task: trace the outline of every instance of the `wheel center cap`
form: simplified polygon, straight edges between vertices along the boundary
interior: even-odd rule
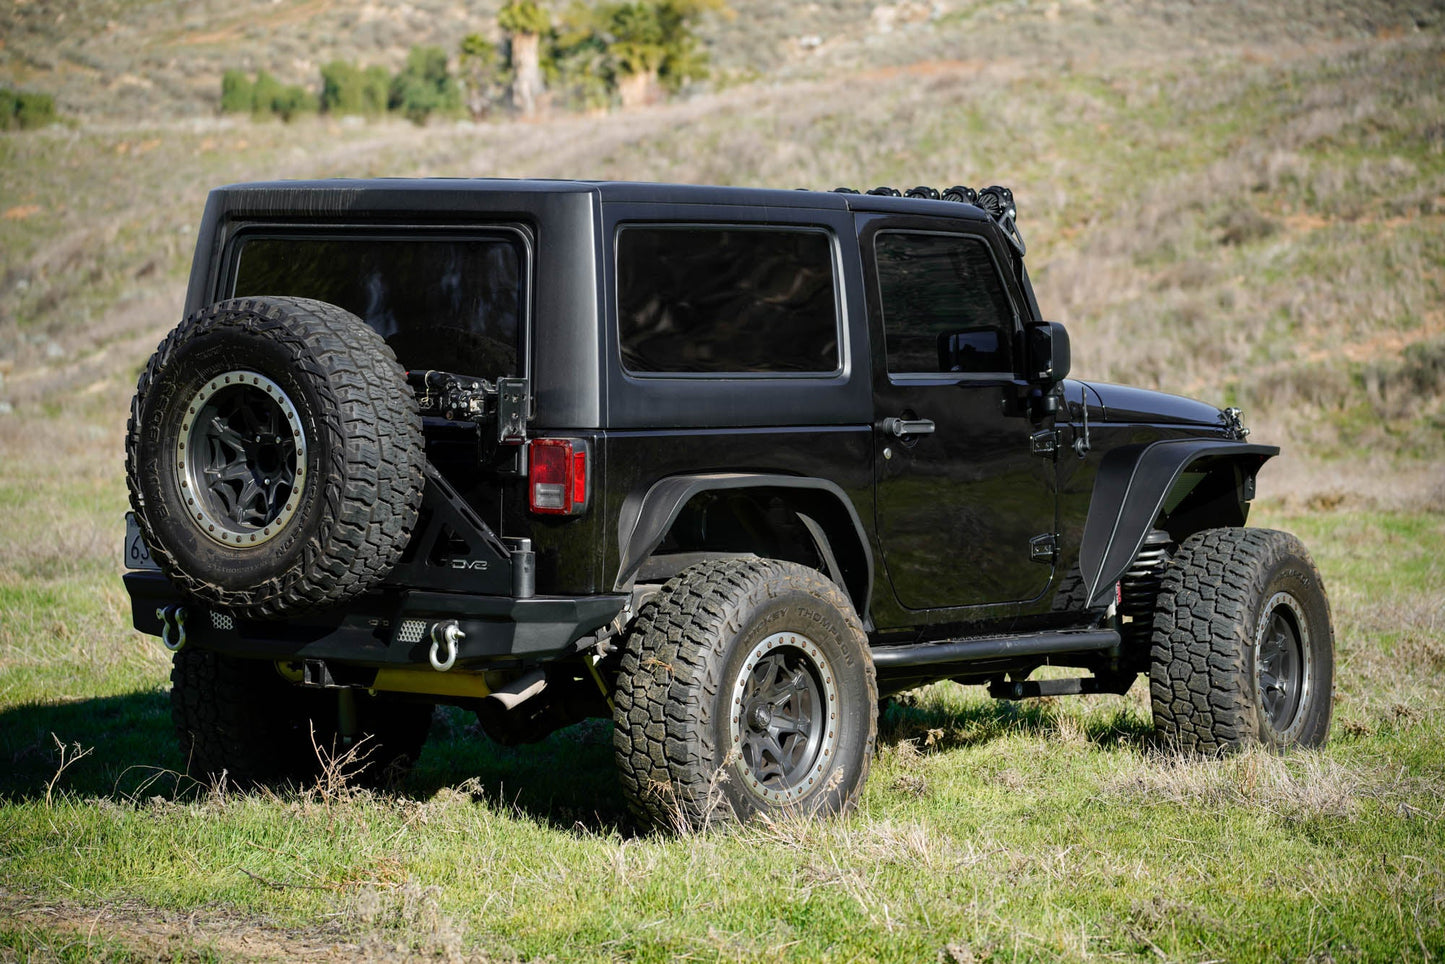
[[[773,715],[772,709],[767,704],[757,704],[752,709],[749,715],[749,724],[751,728],[757,731],[765,730],[770,726]]]

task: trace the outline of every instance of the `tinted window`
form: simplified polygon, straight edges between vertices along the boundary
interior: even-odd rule
[[[887,364],[889,372],[1012,372],[1013,313],[996,266],[983,241],[965,236],[884,232],[876,237],[875,250],[886,337]]]
[[[689,227],[685,228],[631,227],[621,230],[617,242],[619,330],[623,364],[632,372],[708,373],[790,372],[831,373],[839,368],[838,324],[831,242],[822,231]]]
[[[519,374],[519,320],[522,315],[524,248],[519,238],[504,236],[462,239],[325,239],[301,237],[247,239],[241,247],[233,295],[296,295],[332,303],[357,315],[386,339],[405,368],[436,369],[489,377]]]

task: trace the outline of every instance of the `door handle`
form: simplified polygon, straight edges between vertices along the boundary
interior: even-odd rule
[[[880,425],[883,431],[901,439],[911,436],[933,434],[935,430],[935,422],[925,419],[906,419],[895,417],[883,419]]]

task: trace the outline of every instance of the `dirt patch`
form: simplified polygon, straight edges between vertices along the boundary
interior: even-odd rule
[[[284,929],[266,922],[217,911],[182,913],[154,908],[129,900],[87,907],[72,902],[29,898],[0,888],[0,927],[19,933],[61,957],[81,947],[113,948],[116,944],[145,960],[190,960],[220,958],[225,960],[258,962],[304,960],[317,962],[403,959],[404,953],[349,942],[337,935]],[[0,960],[11,960],[8,950],[0,947]]]

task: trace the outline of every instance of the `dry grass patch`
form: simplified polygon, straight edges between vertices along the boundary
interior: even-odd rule
[[[1141,758],[1138,768],[1109,782],[1107,792],[1127,802],[1168,803],[1229,811],[1271,814],[1292,821],[1321,817],[1354,820],[1368,801],[1388,807],[1412,807],[1411,800],[1432,799],[1437,817],[1445,806],[1445,783],[1379,771],[1364,764],[1341,762],[1316,752],[1301,751],[1282,757],[1257,746],[1233,755],[1214,759],[1152,753]]]

